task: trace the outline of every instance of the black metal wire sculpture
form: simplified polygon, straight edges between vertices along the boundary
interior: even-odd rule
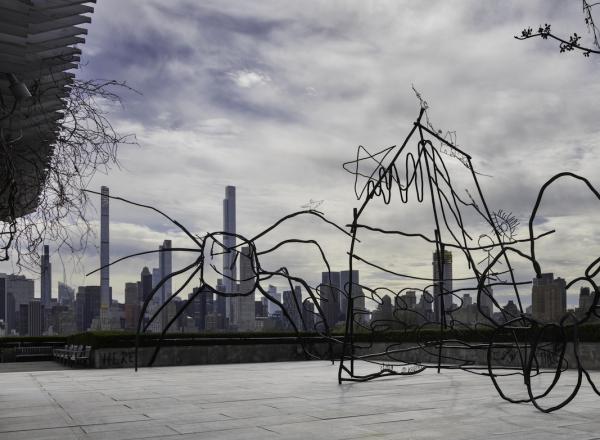
[[[586,178],[567,172],[556,174],[541,187],[528,223],[528,238],[519,240],[513,238],[519,221],[506,211],[491,212],[484,196],[470,156],[432,127],[427,114],[427,103],[417,94],[422,103],[420,113],[403,144],[371,154],[360,146],[356,160],[344,164],[345,169],[355,175],[355,192],[361,203],[354,211],[350,229],[352,236],[348,254],[350,272],[359,263],[401,279],[412,279],[431,282],[425,289],[409,289],[422,292],[422,303],[433,305],[433,314],[426,308],[407,303],[406,288],[398,292],[354,283],[351,277],[344,290],[348,303],[343,352],[340,360],[338,381],[365,381],[384,376],[415,374],[428,369],[459,369],[489,376],[500,396],[513,403],[530,402],[541,411],[550,412],[563,407],[575,397],[585,376],[594,391],[600,393],[580,360],[578,331],[583,324],[598,316],[600,291],[593,278],[600,272],[600,258],[595,259],[586,269],[584,275],[566,283],[565,289],[582,282],[588,282],[594,295],[589,308],[578,316],[571,312],[552,322],[534,318],[524,309],[520,289],[532,281],[518,281],[510,257],[520,257],[531,263],[535,279],[542,279],[542,269],[536,257],[535,241],[555,231],[534,235],[534,225],[540,204],[547,189],[557,180],[570,178],[582,182],[600,200],[600,195]],[[376,232],[391,237],[409,237],[434,245],[434,278],[428,279],[399,273],[359,256],[356,249],[360,231]],[[406,205],[412,193],[417,204],[429,202],[434,223],[433,235],[381,229],[361,222],[361,217],[376,199],[381,199],[387,206],[395,195]],[[362,324],[353,305],[357,297],[355,289],[376,300],[384,310],[385,303],[378,292],[384,290],[394,299],[388,302],[388,312],[376,314],[368,325]],[[455,189],[444,156],[456,157],[470,175],[476,197],[466,190],[467,197],[461,197]],[[448,279],[444,268],[452,258],[449,248],[466,261],[473,277],[460,279],[465,284],[471,281],[471,286],[452,289],[451,283],[458,278]],[[477,291],[478,322],[460,320],[466,306],[458,295],[459,291]],[[577,382],[568,395],[557,398],[552,393],[567,367],[577,371]],[[528,395],[522,398],[509,397],[502,387],[502,379],[521,375]],[[511,288],[516,303],[513,308],[501,307],[491,292],[496,285]],[[492,232],[476,237],[469,232],[465,219],[474,212]],[[373,351],[377,336],[397,327],[398,343],[389,343],[382,352]],[[377,364],[379,370],[359,375],[355,368],[356,360]],[[535,389],[532,378],[550,375],[550,383],[541,390]],[[372,172],[366,173],[360,168],[367,160],[376,163]],[[529,254],[517,248],[519,242],[529,246]],[[476,251],[485,253],[483,260],[476,258]],[[552,404],[541,402],[544,397],[551,397]],[[367,180],[362,186],[358,183],[360,178]],[[501,311],[494,315],[494,306]],[[407,338],[411,343],[399,343]],[[501,263],[505,270],[497,269]],[[483,359],[477,352],[487,355]]]
[[[390,375],[413,375],[429,369],[457,369],[489,376],[500,397],[512,403],[530,402],[542,412],[550,412],[563,407],[575,397],[585,377],[595,392],[600,393],[580,360],[578,332],[582,325],[598,317],[600,291],[593,278],[600,273],[600,256],[586,268],[584,275],[568,282],[566,288],[587,281],[593,292],[593,301],[583,315],[567,313],[554,323],[536,319],[524,309],[520,288],[531,285],[533,281],[517,279],[511,259],[518,257],[530,262],[536,279],[542,279],[542,268],[536,258],[535,241],[556,232],[552,230],[534,235],[534,226],[538,210],[547,189],[556,181],[569,178],[582,182],[600,200],[600,195],[586,178],[567,172],[555,175],[542,186],[528,222],[528,238],[515,239],[519,222],[509,211],[491,211],[486,201],[470,156],[456,145],[456,133],[436,130],[428,119],[427,104],[415,90],[421,103],[419,115],[402,144],[371,154],[362,146],[358,148],[356,160],[344,164],[344,168],[355,176],[355,192],[360,205],[353,210],[352,222],[344,228],[331,221],[314,208],[288,214],[252,238],[225,232],[216,232],[198,236],[158,209],[116,197],[110,197],[156,211],[183,231],[193,244],[192,248],[173,248],[168,251],[196,253],[194,262],[166,276],[153,289],[142,305],[137,326],[135,366],[137,371],[139,339],[173,299],[192,283],[200,286],[164,327],[149,364],[153,364],[167,331],[200,292],[208,290],[211,294],[223,297],[247,296],[257,291],[277,305],[296,333],[307,358],[323,358],[322,354],[312,352],[305,343],[300,331],[315,331],[331,344],[327,356],[333,360],[335,348],[339,353],[338,381],[366,381]],[[427,278],[399,272],[358,255],[359,233],[378,233],[385,237],[418,240],[435,249],[433,277]],[[317,240],[286,239],[266,249],[260,249],[260,240],[284,223],[300,216],[312,216],[350,239],[348,254],[348,282],[341,286],[333,283],[329,260]],[[395,196],[406,207],[412,194],[417,205],[430,205],[434,228],[431,234],[386,229],[361,222],[371,204],[379,200],[389,206]],[[329,275],[323,283],[313,287],[300,277],[291,275],[285,266],[271,271],[261,265],[260,258],[290,244],[315,246]],[[245,279],[229,278],[245,287],[234,293],[219,291],[206,280],[210,269],[220,277],[228,277],[211,262],[225,253],[234,253],[233,264],[239,259],[249,259],[252,274]],[[359,264],[397,280],[411,280],[428,283],[424,288],[405,288],[397,291],[384,287],[373,287],[356,282],[353,271]],[[262,284],[280,276],[293,291],[293,283],[301,284],[306,298],[286,306],[270,294]],[[149,302],[167,281],[178,276],[186,276],[181,286],[146,320]],[[347,304],[343,338],[332,334],[335,323],[324,309],[334,298]],[[446,159],[451,159],[466,171],[473,189],[460,196],[455,187]],[[575,368],[578,380],[568,395],[557,398],[552,393],[566,368]],[[448,259],[463,257],[472,275],[464,278],[451,277],[444,271]],[[522,377],[527,396],[510,396],[503,388],[503,381]],[[493,287],[510,288],[514,299],[513,308],[502,307],[493,296]],[[355,305],[366,299],[379,305],[367,323],[368,310]],[[465,304],[458,292],[477,292],[476,305]],[[484,226],[484,233],[473,234],[467,225],[475,218]],[[539,390],[531,379],[549,377],[550,383]],[[303,318],[308,311],[317,317],[312,329]],[[224,239],[227,235],[236,237],[236,246],[228,247]],[[161,251],[155,250],[131,255],[115,261],[111,265],[128,258]],[[477,315],[477,320],[463,318],[466,309]],[[371,172],[364,172],[365,162],[373,164]],[[368,372],[358,373],[357,361],[362,369],[366,364]],[[543,404],[544,397],[551,397],[553,404]],[[518,245],[529,246],[529,253],[519,249]],[[299,313],[300,321],[292,319],[291,313]],[[458,288],[451,288],[454,281],[464,284]],[[420,302],[416,305],[416,292],[421,292]],[[383,350],[376,349],[382,340]]]
[[[331,271],[329,262],[322,247],[316,240],[292,238],[281,241],[263,251],[256,245],[264,237],[284,223],[301,216],[309,216],[317,219],[348,237],[350,233],[326,218],[323,213],[314,209],[303,210],[286,215],[264,230],[249,239],[239,234],[222,231],[206,233],[202,236],[192,234],[186,227],[155,207],[134,202],[121,197],[103,195],[110,198],[155,211],[167,219],[181,230],[193,243],[196,247],[190,248],[177,247],[147,251],[131,254],[113,261],[108,266],[116,264],[124,260],[147,254],[166,252],[194,253],[196,257],[192,263],[167,275],[158,282],[143,301],[138,320],[136,332],[135,370],[138,366],[138,352],[140,344],[140,335],[148,330],[170,303],[189,286],[199,286],[163,328],[159,340],[147,366],[153,366],[167,332],[191,304],[199,294],[208,292],[219,297],[232,298],[248,296],[257,291],[279,307],[283,315],[298,338],[304,352],[308,358],[321,359],[323,354],[310,351],[301,332],[316,332],[328,341],[330,347],[326,356],[333,360],[333,343],[340,344],[339,338],[332,337],[330,325],[320,305],[328,301],[320,295],[321,285],[311,286],[304,279],[290,274],[285,266],[269,271],[261,265],[260,258],[274,252],[283,246],[291,244],[313,245],[317,250],[327,271]],[[300,301],[293,294],[294,304],[290,307],[271,295],[263,284],[276,278],[282,278],[292,291],[294,283],[300,284],[308,297]],[[250,276],[246,278],[231,276],[218,269],[213,260],[221,257],[227,253],[233,254],[232,267],[241,259],[249,259]],[[149,315],[148,308],[155,296],[168,281],[179,276],[187,276],[181,286]],[[221,279],[229,279],[243,288],[235,292],[225,292],[216,288],[207,281],[207,272],[212,270]],[[227,247],[224,238],[228,236],[236,238],[235,247]],[[308,325],[307,314],[316,317],[312,326]],[[101,196],[100,193],[90,190],[85,191]],[[102,269],[98,268],[86,275],[90,275]],[[295,312],[298,319],[291,318]]]

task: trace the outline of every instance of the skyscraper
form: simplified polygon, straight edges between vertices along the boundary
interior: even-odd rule
[[[534,319],[546,322],[558,322],[566,312],[566,284],[565,280],[559,277],[554,280],[553,273],[543,273],[540,278],[533,278],[532,295],[532,315]]]
[[[192,294],[188,295],[188,301],[195,293],[196,295],[190,307],[195,326],[198,331],[203,331],[207,330],[206,321],[207,315],[212,312],[212,292],[205,286],[202,291],[198,292],[199,287],[195,287]]]
[[[4,274],[0,274],[0,317],[3,321],[5,326],[5,335],[10,335],[10,330],[15,327],[15,301],[13,295],[8,292],[7,285],[7,281]]]
[[[11,330],[19,331],[19,323],[21,319],[25,319],[20,314],[20,305],[29,303],[34,297],[34,280],[25,278],[25,276],[12,274],[8,275],[0,273],[0,282],[6,283],[2,286],[5,288],[6,295],[2,301],[2,305],[6,306],[8,322],[7,334],[10,334]],[[0,316],[5,316],[3,311]],[[25,335],[28,330],[25,328]]]
[[[164,279],[171,274],[172,270],[172,251],[168,250],[172,248],[171,240],[164,240],[162,245],[159,248],[159,282]],[[161,287],[160,292],[160,304],[162,304],[171,296],[172,292],[172,281],[169,277]]]
[[[236,260],[236,238],[234,234],[236,233],[236,190],[235,186],[227,186],[225,192],[225,198],[223,201],[223,232],[225,233],[223,237],[223,282],[226,293],[235,293],[237,276]],[[226,317],[231,319],[232,315],[231,298],[226,298]]]
[[[43,248],[43,252],[41,260],[41,303],[45,305],[50,305],[51,299],[51,290],[52,282],[51,277],[52,273],[49,252],[49,246],[44,244]]]
[[[301,323],[300,315],[302,306],[301,301],[298,297],[298,293],[301,295],[301,291],[296,292],[295,288],[293,291],[289,290],[283,291],[283,305],[289,316],[289,321],[283,314],[283,320],[284,328],[291,330],[295,328],[300,331],[304,330],[303,329]],[[298,305],[300,308],[299,310]]]
[[[129,330],[133,330],[137,328],[137,323],[139,318],[140,308],[140,294],[137,283],[126,282],[125,285],[124,319],[125,321],[125,329]]]
[[[242,248],[240,256],[240,281],[239,292],[241,296],[234,298],[233,304],[237,307],[234,313],[238,330],[243,331],[254,331],[256,318],[255,313],[255,291],[254,287],[256,279],[252,263],[253,257],[251,254],[251,248],[246,246]]]
[[[582,317],[589,313],[592,307],[594,298],[594,294],[591,292],[589,287],[581,287],[580,290],[578,305],[577,313],[578,317]]]
[[[60,305],[64,305],[71,306],[74,300],[74,289],[69,286],[63,282],[58,282],[58,301]]]
[[[445,313],[452,309],[452,253],[449,251],[443,251],[443,258],[439,258],[437,249],[433,254],[432,268],[434,284],[434,314],[435,318],[438,322],[442,322],[442,297],[443,299],[443,308]]]
[[[141,289],[139,295],[142,302],[146,301],[153,289],[152,276],[148,268],[149,267],[144,267],[141,273],[140,285]]]
[[[77,312],[78,330],[82,331],[86,331],[91,328],[93,319],[100,317],[101,309],[101,286],[78,286],[77,301]]]
[[[153,268],[151,272],[152,274],[152,288],[154,288],[159,283],[161,279],[161,275],[160,268]],[[157,303],[160,299],[160,295],[156,295],[155,300]]]
[[[320,305],[324,315],[324,317],[330,329],[340,320],[340,310],[339,301],[340,291],[340,272],[322,272],[322,281],[320,287]],[[321,319],[317,317],[317,325]],[[320,327],[320,330],[325,329]]]
[[[479,308],[483,314],[483,315],[488,317],[492,317],[494,312],[493,301],[493,290],[491,286],[484,286],[479,295],[478,293],[478,302]],[[485,318],[482,322],[486,322]]]
[[[343,320],[346,320],[348,299],[350,294],[350,290],[352,290],[353,304],[353,320],[356,322],[364,322],[366,318],[365,298],[359,281],[359,270],[352,270],[352,285],[350,285],[350,271],[340,271],[340,314]]]
[[[268,288],[268,294],[273,298],[281,302],[281,293],[277,293],[277,287],[273,285],[269,285]],[[277,304],[272,301],[269,300],[268,305],[268,315],[270,316],[274,314],[275,312],[280,310],[280,308]]]
[[[303,319],[305,326],[305,330],[310,332],[315,331],[315,317],[316,319],[315,311],[315,306],[313,302],[307,301],[302,305],[302,313]]]
[[[215,316],[215,320],[214,324],[216,329],[222,330],[227,328],[228,324],[226,316],[226,297],[217,294],[215,300],[215,305],[213,311]],[[217,281],[216,288],[217,292],[225,293],[225,287],[222,279],[220,277]]]
[[[101,267],[100,274],[100,287],[101,303],[100,324],[102,329],[110,329],[110,306],[111,306],[109,274],[109,188],[105,186],[101,186],[101,212],[100,239],[101,243],[100,250],[100,263]]]
[[[29,317],[29,301],[28,303],[19,305],[18,312],[19,317],[17,327],[17,331],[20,336],[28,336],[29,325],[28,321]]]
[[[40,301],[41,300],[31,300],[28,305],[28,336],[41,336],[42,334],[43,324],[42,320],[44,308]]]

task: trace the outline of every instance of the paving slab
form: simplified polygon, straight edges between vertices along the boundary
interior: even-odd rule
[[[393,377],[362,383],[337,383],[337,368],[326,361],[249,364],[208,365],[175,367],[112,370],[35,368],[28,366],[22,371],[12,370],[0,375],[0,440],[105,439],[123,440],[141,438],[180,440],[194,439],[251,440],[287,439],[332,440],[371,438],[433,439],[446,438],[471,440],[494,439],[553,439],[588,440],[600,438],[600,422],[596,419],[600,408],[600,397],[585,383],[575,399],[565,409],[549,414],[543,414],[529,404],[512,404],[502,400],[487,377],[456,370],[437,372],[429,371],[413,376]],[[568,371],[546,401],[557,400],[552,395],[567,395],[576,379],[576,373]],[[512,395],[523,395],[523,379],[507,381],[506,392]],[[541,378],[533,384],[542,390],[546,379]],[[600,382],[600,372],[593,372],[593,377]]]

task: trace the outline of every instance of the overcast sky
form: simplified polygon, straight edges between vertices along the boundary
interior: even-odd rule
[[[554,42],[537,39],[518,41],[512,37],[526,27],[551,22],[553,31],[564,36],[577,31],[589,43],[579,3],[558,1],[451,2],[347,1],[202,1],[102,0],[96,5],[83,53],[85,65],[78,73],[79,77],[123,80],[142,94],[124,93],[124,109],[115,108],[110,118],[121,132],[136,134],[140,146],[124,146],[119,153],[121,168],[95,178],[90,188],[108,185],[112,194],[159,207],[197,233],[220,230],[225,185],[236,185],[238,233],[249,237],[312,199],[325,201],[320,208],[330,220],[342,225],[349,223],[356,202],[353,176],[344,171],[341,164],[354,158],[359,144],[373,151],[401,143],[419,112],[419,103],[410,85],[414,85],[430,104],[429,117],[437,128],[456,131],[458,144],[473,157],[473,164],[482,174],[481,183],[491,209],[512,211],[525,225],[540,185],[561,170],[580,173],[599,186],[600,116],[598,110],[600,57],[584,58],[581,53],[561,54]],[[539,232],[554,228],[558,231],[540,245],[542,270],[567,278],[582,275],[585,267],[599,254],[600,234],[597,227],[600,204],[578,185],[566,184],[556,188],[540,210]],[[177,245],[191,245],[176,228],[152,212],[111,201],[111,259],[156,247],[168,237]],[[359,253],[402,273],[431,277],[431,247],[415,241],[396,242],[375,237],[364,240]],[[344,269],[349,239],[318,221],[297,220],[256,245],[261,249],[288,237],[315,238],[324,243],[334,269]],[[411,232],[427,224],[427,217],[412,204],[402,206],[397,197],[389,208],[375,203],[366,217],[370,222]],[[313,248],[291,245],[263,263],[271,269],[287,264],[292,272],[317,283],[324,268]],[[124,282],[138,280],[142,266],[158,267],[157,256],[124,262],[110,270],[114,296],[122,301]],[[82,272],[99,267],[98,249],[91,247],[75,270],[68,263],[67,281],[74,285],[99,285],[98,274],[84,279]],[[360,267],[363,282],[397,288],[412,285]],[[459,161],[446,157],[459,184],[468,184]],[[522,279],[534,276],[528,264],[515,262]],[[63,275],[58,257],[54,255],[54,288]],[[455,261],[455,276],[468,275],[465,262]],[[174,267],[182,265],[186,257],[176,257]],[[517,238],[526,238],[524,224]]]

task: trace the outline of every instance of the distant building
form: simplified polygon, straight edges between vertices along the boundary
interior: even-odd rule
[[[34,299],[34,280],[29,279],[22,275],[17,275],[13,274],[9,275],[0,273],[0,319],[4,319],[5,315],[5,305],[8,313],[6,322],[7,326],[7,334],[18,333],[20,329],[19,323],[21,319],[20,310],[20,304],[27,304]]]
[[[294,291],[283,291],[283,304],[285,309],[290,316],[291,322],[284,318],[284,326],[291,331],[295,326],[298,331],[303,331],[304,330],[302,323],[302,295],[300,286],[294,286]],[[291,326],[293,322],[294,326]]]
[[[228,321],[226,315],[226,297],[217,294],[215,299],[216,309],[212,310],[215,315],[210,324],[213,325],[212,322],[214,322],[215,329],[222,330],[226,329],[228,326]],[[216,291],[223,293],[225,292],[225,286],[222,279],[218,279],[217,282]]]
[[[422,293],[416,308],[419,314],[417,321],[420,324],[433,321],[433,305],[434,299],[432,294],[425,290]]]
[[[25,304],[19,304],[19,317],[17,329],[19,336],[27,336],[29,329],[29,303]]]
[[[144,302],[149,298],[151,293],[153,289],[153,279],[152,275],[147,267],[143,267],[140,277],[140,285],[141,291],[140,295],[141,297],[141,301]]]
[[[372,314],[371,325],[373,330],[378,331],[382,331],[391,329],[394,325],[395,321],[393,314],[393,308],[391,299],[389,295],[385,295],[381,298],[381,302],[377,308]]]
[[[156,287],[159,283],[162,277],[161,278],[161,273],[160,268],[153,268],[151,272],[152,274],[152,288]],[[156,295],[154,299],[155,303],[160,301],[160,296]]]
[[[175,333],[181,331],[181,321],[175,318],[182,304],[182,300],[180,298],[176,298],[173,300],[168,302],[166,306],[163,308],[161,320],[161,325],[160,330],[161,332],[168,327],[167,333]]]
[[[48,316],[48,334],[63,335],[69,335],[77,332],[74,310],[73,308],[66,305],[57,304],[52,307],[47,314]]]
[[[306,331],[313,332],[315,331],[316,318],[315,307],[314,303],[308,300],[304,300],[302,307],[302,313]]]
[[[280,302],[281,302],[282,298],[281,297],[281,293],[277,293],[277,287],[273,285],[269,285],[268,288],[267,293],[273,298]],[[276,311],[280,311],[280,307],[274,302],[270,300],[268,300],[268,314],[269,316],[273,315]]]
[[[443,251],[443,257],[441,259],[437,250],[433,254],[432,268],[433,276],[434,315],[437,322],[439,322],[446,319],[442,312],[445,314],[452,309],[452,295],[453,285],[452,262],[452,253],[449,251]]]
[[[50,260],[49,249],[49,245],[43,245],[43,253],[41,259],[41,303],[45,305],[49,305],[52,297],[52,272]]]
[[[73,297],[75,296],[74,289],[62,282],[58,282],[58,303],[61,305],[72,306],[75,298]]]
[[[144,319],[144,326],[148,325],[147,326],[147,331],[153,333],[161,333],[163,329],[161,316],[153,317],[158,310],[160,306],[157,302],[151,301],[148,305]],[[167,313],[167,311],[164,312]],[[165,325],[166,328],[166,322]]]
[[[330,329],[334,327],[343,317],[340,313],[340,272],[322,272],[322,279],[319,291],[320,291],[320,305],[324,315],[324,317]]]
[[[417,305],[416,291],[412,290],[407,290],[401,295],[396,296],[394,311],[393,313],[394,319],[399,322],[394,324],[402,327],[413,326],[420,322],[420,316],[417,311],[418,303]]]
[[[472,305],[473,303],[471,295],[469,293],[465,293],[462,298],[462,305],[463,307]]]
[[[258,300],[260,301],[255,301],[255,315],[256,319],[261,318],[266,318],[267,316],[266,309],[262,300]]]
[[[100,318],[101,300],[101,290],[100,286],[79,286],[76,298],[76,319],[78,331],[86,331],[90,329],[94,319],[98,320]]]
[[[109,274],[110,269],[109,264],[110,257],[109,244],[109,200],[109,188],[105,186],[101,186],[101,212],[100,245],[100,286],[101,304],[100,325],[102,329],[109,330],[111,327],[111,315],[110,311],[112,302]]]
[[[594,298],[594,294],[591,292],[589,287],[581,287],[580,290],[578,305],[577,312],[577,316],[581,318],[590,312],[592,307]],[[595,315],[591,315],[593,319],[595,319]]]
[[[503,321],[507,322],[515,318],[518,318],[520,315],[519,309],[513,300],[509,300],[506,306],[503,307],[502,311]]]
[[[480,293],[478,293],[478,304],[482,314],[485,316],[492,318],[494,311],[493,294],[493,290],[491,286],[483,286],[483,287]],[[482,322],[486,321],[485,317],[484,319],[480,319]]]
[[[256,279],[255,268],[251,267],[254,257],[251,253],[251,247],[243,247],[239,256],[240,270],[239,296],[232,302],[235,308],[232,314],[235,320],[234,323],[240,331],[255,331],[255,285]]]
[[[223,229],[224,233],[223,238],[223,280],[225,293],[235,293],[236,289],[237,271],[236,260],[237,262],[236,253],[236,186],[227,186],[225,190],[225,198],[223,201]],[[232,297],[227,297],[225,302],[226,304],[226,318],[232,321]]]
[[[138,287],[138,283],[127,282],[125,285],[124,321],[124,328],[127,330],[136,330],[141,308],[140,293]]]
[[[532,297],[532,314],[533,318],[544,322],[558,322],[566,312],[566,283],[564,279],[560,278],[553,279],[553,273],[543,273],[540,278],[533,278]]]
[[[41,336],[44,326],[43,319],[44,313],[44,309],[43,305],[40,300],[35,299],[30,301],[28,305],[28,336]]]
[[[5,331],[5,335],[9,335],[11,330],[15,328],[16,322],[15,300],[13,295],[7,291],[7,281],[4,274],[1,274],[4,276],[0,276],[0,320],[2,320],[4,324]]]
[[[193,289],[193,293],[188,296],[190,298],[195,295],[195,297],[189,307],[191,309],[194,325],[197,331],[203,331],[207,330],[207,315],[213,312],[212,309],[212,291],[205,287],[202,291],[198,292],[199,288],[197,287]],[[215,327],[216,325],[216,319],[215,321]]]
[[[162,245],[159,248],[159,265],[160,281],[165,280],[159,291],[159,304],[163,305],[172,294],[172,279],[167,277],[172,273],[172,251],[169,250],[172,248],[171,240],[164,240]],[[168,322],[168,311],[166,307],[161,315],[161,325],[164,329]]]
[[[350,271],[340,271],[340,320],[344,321],[346,320],[348,299],[350,294],[350,290],[352,290],[353,304],[353,321],[363,323],[366,321],[367,310],[365,306],[365,299],[363,291],[360,285],[360,275],[358,270],[352,270],[352,285],[350,285]]]
[[[256,316],[267,317],[268,317],[268,306],[270,301],[269,301],[267,297],[263,296],[260,298],[261,304],[261,314]]]
[[[477,323],[480,315],[476,304],[473,304],[473,299],[469,293],[465,293],[462,297],[461,305],[452,315],[453,319],[463,324],[469,325]]]

